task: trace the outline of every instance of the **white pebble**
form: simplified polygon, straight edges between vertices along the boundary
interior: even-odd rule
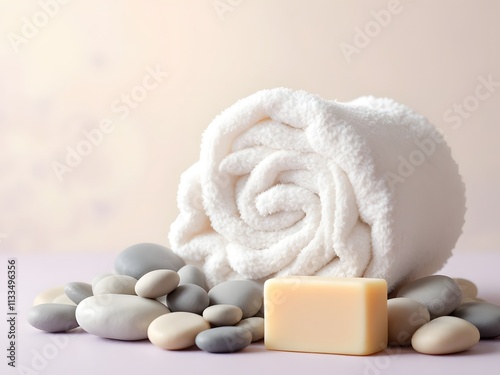
[[[463,319],[451,316],[443,316],[432,320],[418,329],[413,335],[411,343],[414,349],[420,353],[429,354],[448,354],[460,352],[469,349],[478,343],[480,338],[480,334],[478,329],[474,325]]]
[[[137,280],[131,276],[123,275],[111,275],[105,277],[98,282],[93,289],[93,295],[108,294],[122,294],[135,295],[135,287]]]
[[[147,332],[149,324],[155,319],[160,316],[169,313],[168,308],[164,305],[157,301],[132,295],[118,294],[104,294],[86,298],[77,305],[76,312],[76,319],[81,328],[90,333],[101,337],[122,340],[141,340],[147,338]]]
[[[194,345],[197,334],[205,330],[210,329],[210,324],[204,318],[197,314],[186,312],[175,312],[161,316],[154,320],[150,325],[148,329],[148,338],[153,344],[163,349],[174,350],[184,349]]]
[[[174,290],[179,284],[179,275],[174,270],[160,269],[151,271],[142,276],[137,282],[135,286],[135,291],[137,295],[146,298],[151,298],[155,299],[166,295]]]
[[[39,293],[35,298],[33,302],[33,306],[35,306],[41,304],[49,303],[53,303],[54,299],[58,297],[62,294],[64,294],[64,285],[59,285],[61,286],[58,286],[46,289]]]

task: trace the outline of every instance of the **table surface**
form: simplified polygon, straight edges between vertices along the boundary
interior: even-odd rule
[[[199,374],[204,372],[222,374],[351,374],[365,374],[369,375],[394,374],[450,373],[471,375],[479,370],[481,375],[497,373],[500,366],[500,338],[484,340],[468,351],[447,356],[431,356],[417,353],[410,348],[391,348],[371,356],[354,356],[267,351],[262,343],[255,343],[238,353],[228,354],[209,354],[194,348],[181,351],[164,351],[152,345],[148,340],[131,342],[103,339],[86,333],[80,329],[60,334],[49,334],[35,329],[28,324],[25,318],[35,296],[42,290],[72,281],[90,281],[95,274],[111,271],[115,253],[53,254],[21,255],[2,253],[0,257],[0,281],[6,283],[1,288],[2,313],[7,310],[7,257],[17,257],[17,369],[8,366],[5,354],[7,347],[7,311],[2,318],[0,339],[3,353],[0,357],[0,374],[48,374],[52,375],[65,374],[168,374],[178,370],[180,374]],[[474,254],[455,254],[440,273],[453,277],[468,278],[476,283],[479,289],[479,296],[493,303],[500,304],[500,254],[490,253]]]

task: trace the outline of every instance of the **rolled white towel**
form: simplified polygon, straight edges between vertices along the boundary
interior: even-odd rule
[[[290,275],[314,275],[350,277],[373,277],[386,279],[390,290],[394,289],[400,282],[433,273],[442,267],[451,254],[463,226],[465,210],[465,188],[449,148],[442,137],[426,119],[408,108],[389,99],[362,97],[347,103],[326,100],[306,92],[278,88],[258,92],[239,101],[216,117],[204,133],[199,161],[183,173],[178,190],[179,215],[170,228],[169,239],[174,251],[188,262],[203,267],[210,286],[229,279],[247,278],[262,281],[271,277]]]

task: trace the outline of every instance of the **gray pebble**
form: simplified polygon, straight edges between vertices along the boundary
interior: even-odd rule
[[[460,305],[462,298],[462,293],[460,288],[456,281],[449,277],[442,275],[434,275],[418,279],[407,284],[400,288],[396,297],[404,297],[412,299],[424,305],[429,311],[431,319],[441,316],[448,315]]]
[[[471,323],[478,328],[481,338],[492,338],[500,336],[500,306],[484,302],[473,302],[463,304],[454,311],[451,315],[464,319]]]
[[[240,321],[236,326],[246,329],[252,334],[252,342],[258,341],[264,338],[264,320],[262,317],[258,317],[254,316],[254,317],[247,318]]]
[[[64,332],[75,328],[79,326],[75,316],[76,306],[74,305],[50,303],[42,304],[34,306],[28,311],[27,320],[33,327],[48,332]]]
[[[83,300],[93,295],[92,289],[92,285],[88,283],[82,282],[70,282],[64,287],[64,291],[67,296],[71,300],[76,304],[78,304]]]
[[[202,314],[203,310],[209,306],[210,300],[206,291],[198,285],[191,284],[179,285],[173,292],[172,292],[167,295],[166,302],[169,309],[173,312],[189,312],[197,314]]]
[[[205,275],[202,270],[195,266],[188,264],[179,269],[178,272],[180,279],[180,285],[189,284],[194,284],[199,286],[208,291],[208,287],[206,283],[206,279]]]
[[[185,264],[183,260],[171,250],[161,245],[150,243],[140,243],[129,247],[122,251],[117,257],[115,261],[115,269],[118,274],[127,275],[139,279],[145,274],[151,271],[159,269],[169,269],[175,271],[179,270]]]
[[[248,346],[252,341],[252,334],[246,329],[240,327],[230,326],[223,327],[217,327],[200,332],[196,337],[195,342],[198,347],[202,350],[213,353],[229,353],[241,350]]]
[[[247,318],[253,316],[261,309],[263,302],[263,296],[262,287],[255,282],[248,280],[230,280],[221,283],[215,286],[209,291],[210,303],[211,305],[222,304],[226,304],[238,306],[243,311],[243,318]]]

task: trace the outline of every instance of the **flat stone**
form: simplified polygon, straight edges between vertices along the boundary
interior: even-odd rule
[[[82,282],[70,282],[64,287],[64,291],[67,297],[76,304],[78,304],[84,299],[89,297],[93,295],[92,289],[92,285],[88,283]]]
[[[462,294],[462,299],[467,298],[473,298],[477,297],[478,290],[476,285],[471,281],[466,279],[460,278],[454,278],[454,281],[457,283],[461,290]]]
[[[184,349],[194,345],[196,336],[201,332],[210,328],[210,324],[198,314],[186,312],[173,312],[173,313],[161,316],[156,319],[149,325],[148,332],[148,338],[153,344],[163,349],[174,350]]]
[[[189,312],[197,314],[202,314],[203,310],[209,306],[210,300],[206,291],[198,285],[192,284],[187,284],[183,285],[180,285],[172,292],[167,295],[166,300],[167,305],[172,312]]]
[[[235,325],[237,326],[246,329],[252,334],[252,342],[258,341],[264,338],[264,318],[255,316],[248,318],[244,319]]]
[[[35,298],[33,302],[33,306],[35,306],[41,304],[51,303],[53,302],[55,298],[59,297],[60,295],[64,293],[64,285],[59,285],[61,286],[58,286],[46,289],[39,293]]]
[[[74,305],[50,303],[43,303],[32,307],[28,312],[27,317],[29,324],[38,329],[48,332],[66,332],[79,326],[79,325],[75,317],[76,306]]]
[[[207,291],[209,290],[206,282],[206,278],[204,272],[197,267],[193,265],[188,264],[179,269],[178,273],[180,277],[179,285],[189,284],[193,284],[197,285],[201,287]]]
[[[115,261],[115,269],[117,273],[130,276],[139,279],[148,272],[159,269],[169,269],[175,271],[179,270],[185,264],[183,260],[171,250],[161,245],[150,243],[140,243],[129,247],[122,251],[117,257]]]
[[[450,354],[460,352],[469,349],[478,343],[480,338],[480,334],[478,330],[474,325],[463,319],[452,316],[443,316],[432,320],[418,329],[413,335],[411,342],[413,348],[420,353],[429,354]]]
[[[481,338],[494,338],[500,336],[500,306],[484,302],[473,302],[463,304],[454,311],[453,311],[451,315],[464,319],[478,328]]]
[[[246,329],[234,326],[225,326],[223,327],[218,327],[202,331],[196,337],[195,342],[198,347],[202,350],[213,353],[230,353],[240,351],[252,343],[252,334]]]
[[[179,276],[177,272],[170,270],[163,269],[151,271],[142,276],[137,282],[135,286],[135,291],[137,295],[146,298],[151,298],[156,299],[171,293],[179,284]]]
[[[153,320],[162,315],[170,313],[168,308],[160,302],[150,299],[139,297],[134,295],[118,294],[105,294],[89,297],[80,302],[76,308],[76,319],[82,328],[89,333],[105,338],[121,340],[142,340],[148,337],[147,331],[149,326]]]
[[[410,346],[412,336],[417,329],[430,321],[430,314],[425,306],[418,302],[408,298],[394,298],[388,300],[388,345]]]
[[[247,318],[253,316],[261,309],[263,302],[263,294],[262,287],[255,282],[248,280],[230,280],[221,283],[215,286],[209,291],[210,303],[211,305],[222,304],[227,304],[239,307],[243,313],[243,318]]]
[[[62,293],[62,294],[56,297],[52,302],[52,303],[61,304],[66,304],[76,306],[76,302],[75,304],[65,293]]]
[[[242,316],[242,312],[240,308],[236,306],[232,305],[226,305],[222,304],[220,305],[213,305],[206,308],[203,312],[203,316],[212,326],[231,326],[237,324],[241,320]]]
[[[111,275],[105,277],[98,282],[93,289],[93,295],[108,294],[122,294],[135,295],[135,287],[137,280],[131,276],[123,275]]]
[[[401,287],[397,293],[397,297],[404,297],[412,299],[424,305],[428,310],[432,319],[441,316],[448,315],[460,305],[462,298],[462,293],[460,287],[452,278],[442,275],[431,275],[433,276],[424,277],[411,282]]]
[[[95,275],[91,282],[92,287],[92,291],[93,289],[97,283],[103,279],[104,278],[108,276],[115,275],[114,273],[106,272],[104,273],[102,273]]]

